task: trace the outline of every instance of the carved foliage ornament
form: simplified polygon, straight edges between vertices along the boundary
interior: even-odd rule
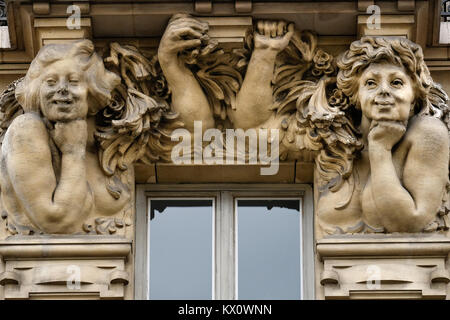
[[[208,35],[209,25],[184,13],[171,17],[155,56],[131,46],[112,43],[103,54],[103,62],[93,50],[92,42],[86,40],[72,44],[45,46],[38,54],[25,77],[11,84],[1,96],[2,194],[3,216],[12,232],[76,233],[113,233],[129,224],[131,178],[130,169],[135,162],[151,163],[171,160],[171,132],[182,127],[192,131],[194,121],[202,121],[203,128],[236,129],[264,128],[280,130],[280,159],[315,159],[320,194],[317,209],[318,222],[325,233],[383,232],[416,232],[448,229],[445,219],[448,212],[449,115],[446,94],[431,78],[420,47],[405,39],[366,37],[353,43],[348,51],[336,59],[318,47],[316,36],[308,31],[295,31],[293,24],[282,21],[258,21],[246,35],[243,48],[227,51]],[[16,142],[35,138],[36,150],[26,145],[23,150],[15,150]],[[43,166],[49,167],[50,181],[31,174]],[[47,157],[30,162],[27,155],[35,152],[48,153]],[[77,111],[73,116],[70,111],[73,105]],[[45,180],[48,190],[40,189]],[[84,155],[87,163],[80,166]],[[27,171],[22,163],[27,162]]]

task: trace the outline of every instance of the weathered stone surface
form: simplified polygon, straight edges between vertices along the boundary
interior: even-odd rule
[[[99,162],[99,153],[94,136],[96,127],[94,115],[110,103],[112,90],[120,83],[120,77],[105,69],[101,60],[94,50],[93,44],[87,39],[70,44],[60,44],[45,46],[39,53],[23,79],[12,84],[2,96],[2,110],[4,114],[2,121],[2,152],[1,181],[3,218],[7,218],[7,228],[11,234],[28,234],[51,233],[65,234],[85,232],[91,233],[108,234],[124,231],[132,218],[132,203],[134,182],[133,171],[124,166],[120,170],[104,171]]]
[[[449,278],[445,263],[448,252],[448,238],[429,238],[427,233],[447,231],[449,206],[449,113],[447,94],[431,77],[420,46],[409,40],[425,45],[425,37],[418,34],[421,19],[428,15],[423,2],[400,1],[382,19],[383,29],[368,29],[365,8],[374,1],[359,1],[357,5],[325,4],[337,9],[343,8],[358,18],[357,33],[366,36],[347,47],[353,37],[327,39],[308,31],[296,30],[293,22],[279,20],[255,20],[250,17],[216,17],[212,2],[198,2],[197,9],[210,15],[196,18],[188,14],[174,14],[160,39],[129,39],[121,43],[102,39],[101,51],[96,53],[90,40],[72,41],[92,35],[91,17],[83,17],[80,30],[65,31],[65,19],[51,15],[64,12],[56,5],[44,11],[37,5],[34,10],[45,16],[30,19],[31,6],[21,9],[27,43],[24,52],[1,52],[0,61],[33,62],[24,78],[10,84],[0,99],[2,148],[0,177],[2,216],[12,237],[0,244],[0,253],[4,262],[0,280],[5,298],[58,297],[64,284],[64,270],[74,262],[83,271],[81,297],[91,291],[99,298],[122,298],[128,294],[132,259],[129,254],[130,239],[108,242],[107,237],[115,233],[133,239],[134,183],[221,183],[226,182],[311,183],[315,172],[315,194],[318,249],[319,291],[326,298],[446,298]],[[261,175],[261,168],[266,166],[249,144],[253,139],[271,150],[266,154],[282,161],[274,175]],[[441,61],[450,51],[443,47],[434,47],[426,52],[438,77],[448,82],[444,69],[448,65]],[[231,5],[233,11],[266,14],[271,11],[257,3],[241,1]],[[372,264],[378,267],[381,288],[367,287],[366,271]],[[248,144],[228,146],[227,130],[231,130]],[[96,4],[83,6],[83,14],[98,13],[101,9]],[[1,68],[15,75],[28,66],[8,66]],[[139,32],[147,23],[144,14],[135,22]],[[182,162],[174,161],[174,150],[183,152]],[[56,240],[47,234],[71,235],[65,240]],[[120,251],[111,262],[106,256],[115,248]],[[82,245],[75,234],[89,234]],[[316,20],[323,24],[332,12],[328,12]],[[320,39],[335,48],[331,51],[320,45]],[[107,5],[103,9],[115,14],[120,10]],[[143,4],[138,4],[147,13],[158,15]],[[323,236],[336,233],[347,234],[344,238]],[[304,10],[306,3],[297,3],[294,10]],[[398,237],[390,235],[396,232],[412,233]],[[319,6],[308,13],[321,15]],[[109,26],[101,25],[101,33],[107,32]],[[153,50],[137,48],[144,43]],[[133,14],[132,5],[123,14]],[[181,137],[188,148],[180,148]],[[376,237],[361,233],[382,233]],[[344,45],[346,52],[337,57]]]
[[[4,207],[11,220],[21,221],[15,226],[9,222],[11,232],[73,233],[80,230],[73,222],[96,216],[115,216],[130,198],[132,180],[129,168],[136,162],[150,164],[163,161],[189,165],[208,164],[257,164],[262,161],[261,146],[267,145],[269,159],[316,161],[319,193],[317,215],[323,233],[386,232],[420,232],[446,229],[448,166],[448,116],[447,95],[431,78],[420,47],[404,38],[366,37],[353,43],[348,51],[337,60],[317,46],[317,38],[313,33],[296,31],[293,24],[283,21],[259,20],[246,35],[243,48],[225,51],[211,35],[209,22],[214,26],[219,22],[213,19],[197,19],[184,13],[172,16],[162,37],[156,54],[143,53],[133,46],[111,43],[104,53],[105,68],[89,41],[47,46],[41,50],[24,79],[16,83],[3,95],[4,127],[8,129],[3,142]],[[123,221],[100,218],[83,226],[85,232],[107,233],[124,225]],[[37,139],[41,136],[42,151],[24,145],[11,147],[24,139]],[[104,203],[104,185],[97,183],[102,175],[107,179],[106,188],[114,199],[115,206]],[[51,164],[41,178],[31,167]],[[34,152],[42,154],[42,159],[35,159],[25,167],[22,163],[30,161],[26,155]],[[58,102],[70,105],[77,100],[72,111],[59,111]],[[93,76],[83,77],[75,69],[87,70]],[[58,201],[62,201],[67,214],[61,216]],[[82,159],[87,151],[88,162],[72,159],[76,155]],[[296,179],[300,181],[312,180],[307,176]],[[57,62],[46,62],[48,55]],[[38,87],[41,97],[34,97]],[[75,207],[78,214],[69,214]],[[49,181],[42,179],[54,175]]]

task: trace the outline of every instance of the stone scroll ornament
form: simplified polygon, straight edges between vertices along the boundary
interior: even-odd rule
[[[252,29],[248,31],[242,48],[226,51],[208,35],[208,24],[184,13],[171,17],[155,55],[130,46],[111,43],[102,53],[96,53],[90,40],[45,46],[37,55],[25,77],[11,84],[0,97],[2,153],[1,177],[2,215],[11,234],[56,233],[110,234],[123,232],[131,223],[132,165],[137,162],[148,164],[160,161],[170,162],[174,144],[170,136],[175,129],[184,128],[193,133],[195,121],[201,121],[203,129],[279,129],[280,160],[315,161],[318,192],[316,211],[317,221],[324,234],[378,232],[382,233],[444,231],[448,229],[447,216],[449,209],[449,116],[446,93],[431,78],[419,46],[405,39],[366,37],[352,43],[348,51],[336,58],[317,47],[317,37],[310,31],[295,31],[293,24],[282,21],[256,21]]]

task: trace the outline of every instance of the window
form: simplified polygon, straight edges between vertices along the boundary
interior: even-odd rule
[[[236,222],[237,271],[236,280],[237,295],[238,299],[301,299],[301,240],[300,199],[247,199],[237,198],[235,206]]]
[[[441,9],[440,30],[440,38],[439,43],[442,44],[450,44],[450,0],[440,0],[442,1],[441,5]]]
[[[7,17],[7,6],[5,2],[5,1],[0,0],[0,48],[10,48],[10,44],[9,33]]]
[[[313,229],[312,194],[310,186],[289,184],[283,185],[137,185],[136,225],[135,280],[136,299],[247,299],[271,300],[282,299],[313,299],[314,276]]]
[[[187,297],[191,299],[211,299],[213,293],[212,270],[213,260],[212,231],[214,213],[213,206],[213,200],[205,199],[201,200],[191,199],[151,199],[149,206],[150,211],[149,222],[149,251],[150,289],[149,295],[150,299],[183,299]]]

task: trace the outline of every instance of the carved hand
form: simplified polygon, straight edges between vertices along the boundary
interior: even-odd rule
[[[63,154],[72,153],[82,153],[86,150],[87,134],[87,124],[85,120],[75,120],[68,122],[57,122],[55,125],[55,129],[51,131],[51,135],[55,143],[60,150]]]
[[[274,51],[278,53],[285,49],[287,46],[294,33],[294,24],[292,23],[288,24],[283,21],[258,21],[256,29],[254,35],[254,39],[255,49],[269,49]]]
[[[208,24],[189,17],[184,17],[182,18],[174,19],[167,27],[162,37],[158,51],[158,56],[159,60],[167,60],[168,57],[172,57],[183,50],[200,46],[202,39],[204,39],[209,28]]]
[[[371,124],[370,131],[368,137],[369,147],[372,145],[376,145],[383,146],[385,149],[390,151],[395,144],[402,138],[406,131],[406,126],[404,123],[396,121],[377,121],[373,120]]]

